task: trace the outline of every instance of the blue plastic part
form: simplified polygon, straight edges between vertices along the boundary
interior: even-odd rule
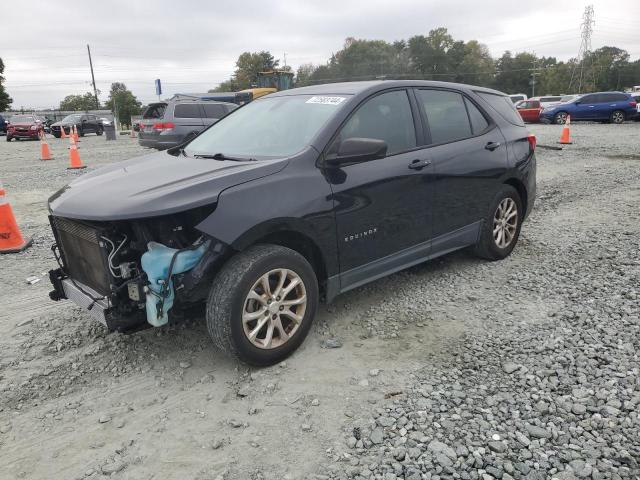
[[[141,266],[147,275],[149,282],[148,286],[151,291],[147,292],[146,299],[146,314],[148,323],[156,327],[164,325],[168,322],[168,312],[173,305],[175,294],[171,278],[164,297],[161,314],[159,317],[159,306],[162,302],[162,289],[168,275],[171,261],[175,253],[180,251],[155,242],[148,242],[148,251],[141,256]],[[208,248],[208,241],[195,249],[182,251],[178,253],[173,266],[172,275],[186,272],[195,266]]]

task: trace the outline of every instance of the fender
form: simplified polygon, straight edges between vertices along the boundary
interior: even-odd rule
[[[297,232],[312,240],[319,249],[325,262],[325,267],[329,276],[338,272],[338,258],[334,208],[330,185],[319,168],[307,168],[306,163],[314,164],[318,153],[313,149],[307,149],[292,159],[279,175],[268,176],[231,187],[220,193],[216,208],[206,219],[196,226],[197,229],[221,241],[237,250],[242,250],[267,235],[282,231],[292,231]]]

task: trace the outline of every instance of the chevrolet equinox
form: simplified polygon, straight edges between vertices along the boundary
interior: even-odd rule
[[[207,328],[216,346],[250,364],[265,365],[280,361],[300,345],[308,333],[320,300],[331,302],[337,295],[392,273],[459,249],[471,246],[479,256],[491,260],[503,259],[514,250],[523,221],[532,209],[536,187],[535,137],[528,133],[510,98],[503,93],[475,86],[427,81],[372,81],[309,86],[271,94],[235,110],[188,143],[96,170],[73,181],[49,198],[50,220],[55,238],[53,249],[59,268],[51,271],[52,300],[71,299],[110,330],[131,331],[147,326],[160,326],[189,314],[190,308],[205,306]]]

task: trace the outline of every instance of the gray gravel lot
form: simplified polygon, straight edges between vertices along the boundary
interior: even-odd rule
[[[34,237],[34,246],[23,253],[0,258],[0,478],[123,479],[412,479],[599,479],[640,478],[640,309],[638,304],[640,268],[640,123],[619,125],[572,124],[574,143],[562,151],[538,150],[538,200],[511,258],[490,264],[462,251],[392,276],[339,297],[333,305],[321,307],[316,323],[303,347],[284,363],[267,369],[250,369],[212,350],[202,319],[131,335],[108,334],[69,302],[49,302],[47,280],[27,286],[25,277],[42,274],[54,265],[45,201],[50,194],[82,172],[66,170],[66,142],[50,139],[55,161],[39,162],[37,142],[7,143],[0,137],[0,175],[24,234]],[[145,152],[132,139],[121,137],[114,143],[92,135],[81,140],[80,154],[89,169]],[[556,145],[560,126],[531,125],[541,144]]]

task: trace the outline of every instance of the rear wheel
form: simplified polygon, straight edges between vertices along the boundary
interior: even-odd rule
[[[555,114],[554,119],[555,123],[558,124],[565,124],[567,120],[568,114],[565,112],[559,112]]]
[[[504,185],[494,198],[483,224],[479,241],[475,248],[476,254],[484,259],[497,260],[507,257],[514,249],[518,239],[524,214],[520,197],[516,189],[509,185]]]
[[[610,122],[616,124],[620,124],[624,122],[625,120],[625,113],[622,111],[618,110],[611,112],[610,118]]]
[[[9,142],[12,140],[12,137],[8,135],[6,137],[6,141]]]
[[[208,297],[206,317],[208,330],[215,345],[219,348],[247,363],[262,366],[273,364],[285,358],[298,348],[308,333],[316,312],[318,300],[318,285],[314,270],[304,257],[295,251],[281,246],[264,244],[254,246],[232,257],[222,268],[215,278]]]

